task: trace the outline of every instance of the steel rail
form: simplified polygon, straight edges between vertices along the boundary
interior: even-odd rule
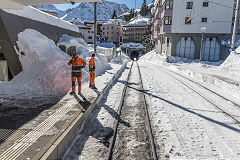
[[[107,160],[111,160],[112,158],[113,150],[115,143],[117,134],[117,130],[119,123],[121,113],[123,106],[124,101],[127,88],[128,88],[128,84],[129,78],[130,77],[133,64],[133,62],[132,62],[128,75],[127,80],[126,78],[126,83],[123,89],[123,90],[120,103],[118,110],[117,115],[115,122],[114,131],[112,140],[110,144],[110,148],[109,148],[107,156]]]
[[[136,61],[140,77],[142,92],[144,97],[144,107],[146,115],[147,124],[149,132],[149,134],[148,132],[151,143],[152,156],[154,160],[157,160],[158,159],[157,155],[156,148],[154,141],[154,138],[151,125],[151,121],[149,115],[148,109],[148,105],[146,101],[146,97],[144,91],[143,83],[141,73],[140,68],[137,62]]]

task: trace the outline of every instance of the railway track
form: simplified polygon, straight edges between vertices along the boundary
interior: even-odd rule
[[[152,132],[151,124],[148,111],[148,106],[146,102],[144,91],[143,87],[141,74],[139,66],[136,62],[132,62],[130,70],[121,96],[121,102],[119,106],[118,113],[115,123],[113,136],[111,141],[106,159],[108,160],[115,159],[127,159],[130,157],[124,157],[124,154],[129,156],[129,153],[124,153],[124,151],[128,152],[128,149],[123,149],[125,145],[130,141],[126,139],[131,139],[131,141],[135,141],[136,143],[140,143],[139,147],[139,150],[134,150],[131,152],[140,152],[135,154],[142,154],[141,150],[145,151],[150,153],[145,153],[139,157],[144,156],[148,159],[154,159],[154,160],[158,159],[154,142],[154,138]],[[135,106],[134,105],[130,106],[127,102],[129,98],[133,92],[138,93],[139,95],[139,104]],[[125,127],[119,123],[124,120],[129,121],[129,126]],[[138,84],[134,84],[131,79],[136,79],[136,74],[138,74]],[[137,139],[135,140],[130,138],[132,133],[135,134],[139,134],[139,135],[132,135]],[[128,133],[128,131],[130,133],[130,137]],[[140,134],[140,139],[138,140],[139,136]],[[130,122],[135,120],[135,122]],[[139,158],[134,157],[137,159]]]
[[[160,68],[165,73],[169,75],[180,83],[187,87],[188,88],[201,97],[207,101],[211,104],[216,108],[232,119],[237,123],[240,125],[240,120],[236,118],[230,113],[221,107],[217,104],[212,101],[203,94],[198,92],[197,90],[187,84],[182,80],[179,79],[181,78],[176,78],[176,76],[183,78],[184,79],[191,83],[196,85],[204,89],[217,96],[226,101],[228,101],[232,103],[237,109],[240,109],[240,105],[233,101],[227,98],[222,95],[221,95],[197,82],[194,81],[184,76],[179,74],[179,73],[174,72],[168,69],[167,70],[172,73],[170,74]],[[174,74],[175,76],[173,76]]]

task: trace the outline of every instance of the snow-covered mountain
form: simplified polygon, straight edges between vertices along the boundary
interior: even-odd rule
[[[38,5],[37,8],[42,10],[53,11],[60,12],[60,10],[59,10],[53,5]]]
[[[57,12],[59,18],[64,16],[66,13],[63,11],[58,9],[53,5],[38,5],[37,8],[43,10],[49,11],[53,11]]]
[[[80,21],[93,21],[94,13],[94,3],[90,2],[91,3],[80,3],[77,7],[69,9],[65,11],[59,12],[59,17],[63,17],[63,19],[69,21],[73,19],[74,18],[78,18],[82,20]],[[129,11],[129,9],[125,4],[121,4],[114,2],[105,1],[97,3],[97,20],[102,20],[106,21],[110,19],[115,9],[117,15],[120,15],[124,13]]]

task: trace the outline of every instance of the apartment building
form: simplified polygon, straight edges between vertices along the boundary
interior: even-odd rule
[[[234,0],[210,0],[212,1],[204,0],[155,0],[154,5],[152,12],[152,24],[151,29],[152,33],[151,37],[155,42],[156,46],[156,50],[160,53],[167,53],[168,55],[175,56],[183,57],[191,59],[199,59],[200,57],[201,40],[202,32],[204,32],[203,27],[207,28],[204,34],[202,56],[203,60],[210,61],[218,61],[227,57],[229,53],[227,48],[221,45],[221,40],[231,38]]]
[[[123,20],[117,19],[110,19],[107,23],[103,23],[100,27],[101,29],[101,36],[104,37],[105,37],[107,43],[108,42],[119,43],[119,39],[122,34],[122,28],[121,26],[123,22],[121,21]]]
[[[123,38],[123,42],[131,42],[140,43],[142,38],[146,33],[148,25],[145,23],[141,23],[143,24],[130,24],[122,25],[122,32]]]

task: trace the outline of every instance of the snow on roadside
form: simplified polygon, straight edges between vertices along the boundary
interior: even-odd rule
[[[77,26],[69,22],[65,21],[61,19],[51,15],[39,10],[39,9],[29,6],[25,6],[23,10],[17,10],[7,9],[3,9],[4,11],[9,13],[12,14],[24,17],[41,22],[56,26],[70,30],[77,32],[79,32],[79,30]]]
[[[0,82],[0,91],[1,98],[23,98],[30,99],[33,97],[45,97],[49,95],[60,96],[68,92],[71,86],[71,66],[66,65],[68,60],[71,57],[64,52],[60,50],[52,40],[43,35],[39,32],[35,30],[31,29],[26,29],[26,30],[18,34],[18,39],[17,43],[19,48],[19,51],[16,50],[19,55],[19,58],[22,65],[23,71],[21,72],[10,81],[8,82]],[[104,73],[107,69],[111,69],[111,67],[104,56],[99,53],[96,56],[95,63],[96,61],[96,70],[97,76]],[[76,42],[76,39],[72,39],[77,47],[77,51],[82,51],[81,56],[86,60],[91,56],[92,50],[83,40],[79,39]],[[88,83],[89,76],[88,71],[88,67],[83,68],[83,83]]]
[[[21,72],[10,81],[5,83],[1,83],[0,85],[3,95],[7,96],[20,97],[30,98],[35,95],[39,95],[60,94],[67,92],[70,86],[68,79],[70,79],[70,68],[66,65],[68,58],[67,54],[63,52],[55,45],[54,41],[51,40],[37,31],[30,29],[26,29],[26,30],[18,34],[18,39],[17,43],[20,51],[18,51],[20,63],[21,61],[23,71]]]
[[[83,39],[79,38],[72,37],[67,35],[63,35],[60,39],[57,44],[58,46],[62,45],[66,46],[67,49],[72,46],[76,46],[76,52],[78,53],[80,57],[84,58],[88,65],[88,62],[91,56],[94,52],[93,48],[88,46],[88,45]],[[100,49],[98,49],[95,58],[96,70],[95,68],[96,76],[97,76],[104,73],[106,70],[111,68],[108,62],[106,57],[102,53]],[[88,67],[86,67],[82,70],[83,72],[83,74],[88,75]],[[86,77],[83,77],[83,81],[87,81],[89,77],[88,76],[84,76]]]
[[[154,51],[153,51],[144,55],[140,58],[140,62],[143,63],[149,63],[159,65],[181,74],[194,80],[200,82],[200,83],[205,82],[206,86],[208,84],[214,84],[216,88],[220,88],[226,93],[237,98],[239,98],[240,89],[238,84],[240,83],[240,73],[239,69],[240,65],[240,56],[235,54],[231,54],[223,63],[223,61],[215,62],[210,62],[204,61],[200,63],[199,60],[191,60],[184,58],[176,57],[172,57],[164,55],[159,54]]]
[[[240,54],[232,54],[234,53],[230,54],[223,64],[220,66],[220,70],[222,71],[231,72],[233,74],[240,74]],[[238,49],[240,52],[240,47]]]
[[[198,72],[196,73],[215,75],[235,80],[240,81],[240,73],[239,69],[240,65],[240,56],[235,54],[230,54],[228,58],[225,61],[221,60],[218,62],[212,62],[204,61],[200,63],[198,59],[192,60],[186,58],[176,57],[175,57],[159,54],[154,50],[144,55],[140,58],[140,62],[145,62],[162,65],[166,66],[171,69],[177,71],[186,71],[186,74],[192,74],[189,72]]]

